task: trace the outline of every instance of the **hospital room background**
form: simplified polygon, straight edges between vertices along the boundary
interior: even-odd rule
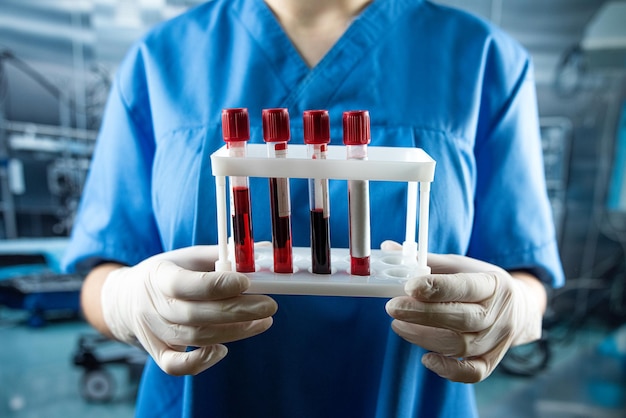
[[[61,272],[60,263],[81,194],[111,81],[126,49],[150,27],[202,2],[198,0],[0,0],[0,417],[131,417],[145,352],[101,337],[82,319],[77,300],[83,276]],[[436,2],[464,9],[500,25],[529,51],[534,61],[547,189],[551,202],[567,284],[551,292],[542,340],[511,350],[492,376],[475,386],[481,417],[626,417],[626,1],[578,0],[447,0]]]

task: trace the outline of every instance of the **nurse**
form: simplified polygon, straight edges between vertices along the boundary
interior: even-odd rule
[[[560,286],[563,280],[543,175],[532,62],[526,51],[497,27],[465,13],[422,0],[212,0],[154,28],[131,48],[115,77],[66,260],[67,268],[87,273],[81,300],[86,318],[105,335],[144,347],[150,355],[139,390],[136,413],[140,417],[465,417],[477,415],[471,383],[487,378],[510,347],[539,338],[546,301],[544,286]],[[303,143],[302,114],[307,109],[329,109],[332,144],[341,144],[341,115],[345,110],[366,109],[371,112],[371,146],[421,147],[438,162],[431,195],[430,243],[432,275],[409,280],[405,296],[392,299],[330,297],[241,295],[250,282],[243,273],[214,273],[217,240],[214,185],[209,155],[221,146],[221,110],[236,107],[249,108],[253,144],[263,142],[261,115],[264,108],[286,107],[290,114],[292,143]],[[405,185],[371,182],[372,246],[391,246],[404,237]],[[348,247],[346,183],[330,182],[332,247]],[[309,246],[307,181],[292,181],[293,245]],[[266,205],[267,179],[251,179],[255,240],[271,240],[271,225]]]

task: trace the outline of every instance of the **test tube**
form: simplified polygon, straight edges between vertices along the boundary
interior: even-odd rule
[[[349,221],[350,271],[351,275],[370,276],[370,255],[371,249],[370,232],[369,180],[348,180]],[[343,113],[343,141],[346,146],[347,158],[362,160],[367,159],[367,146],[370,141],[370,120],[368,111],[349,111]]]
[[[250,201],[249,180],[246,176],[229,176],[231,209],[232,231],[234,242],[234,253],[237,272],[255,272],[254,247]],[[247,108],[231,108],[222,110],[222,128],[223,138],[227,145],[229,157],[238,158],[246,158],[246,148],[247,142],[250,138],[249,119]]]
[[[270,202],[272,225],[273,259],[274,273],[293,273],[291,222],[290,199],[289,182],[288,178],[269,178]],[[263,109],[262,114],[263,137],[267,145],[268,158],[285,158],[288,150],[287,144],[290,139],[290,133],[289,114],[287,108],[277,108],[273,109]]]
[[[312,272],[318,274],[331,274],[330,238],[329,221],[330,212],[329,208],[328,179],[320,178],[311,178],[309,182],[309,193],[311,240]],[[308,157],[314,159],[325,159],[328,144],[330,140],[330,124],[328,110],[306,110],[303,115],[304,141],[307,145]]]

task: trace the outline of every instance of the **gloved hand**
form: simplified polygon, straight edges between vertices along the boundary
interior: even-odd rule
[[[109,273],[103,285],[101,299],[104,320],[112,333],[117,339],[132,344],[139,343],[165,372],[172,375],[197,374],[217,363],[228,353],[223,343],[251,337],[267,330],[272,324],[271,316],[277,311],[275,300],[263,295],[241,295],[249,286],[249,280],[244,274],[233,272],[207,272],[213,266],[215,250],[209,246],[194,246],[160,254],[147,259],[133,267],[123,267]],[[187,352],[189,346],[198,348]]]
[[[403,338],[430,351],[421,358],[424,366],[441,376],[453,381],[472,383],[478,382],[490,375],[511,346],[527,343],[540,338],[542,329],[542,319],[545,301],[545,290],[533,276],[515,278],[497,266],[464,256],[429,254],[428,262],[433,274],[411,279],[404,285],[407,295],[391,299],[386,305],[387,313],[395,319],[392,323],[393,330]]]

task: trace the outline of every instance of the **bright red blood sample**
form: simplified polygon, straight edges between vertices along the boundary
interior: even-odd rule
[[[232,217],[233,223],[233,236],[234,240],[236,269],[239,272],[255,272],[254,247],[250,208],[250,201],[249,188],[245,187],[233,187],[233,203],[234,209]]]
[[[365,276],[370,276],[370,257],[368,256],[360,258],[355,257],[351,257],[351,268],[350,273],[354,275]]]

